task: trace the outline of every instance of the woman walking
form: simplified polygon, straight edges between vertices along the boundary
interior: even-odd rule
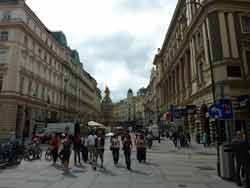
[[[85,163],[87,163],[88,159],[88,153],[87,142],[87,138],[86,138],[82,136],[81,139],[81,145],[82,159],[84,162]]]
[[[118,165],[119,158],[120,142],[117,135],[116,135],[112,138],[111,143],[111,147],[114,163],[116,165]]]
[[[131,155],[132,143],[131,138],[129,134],[127,134],[124,139],[123,142],[123,147],[125,158],[126,165],[128,170],[131,170]]]
[[[69,165],[71,152],[71,148],[72,142],[68,133],[69,132],[69,128],[67,127],[66,126],[65,133],[65,137],[63,141],[63,159],[65,171],[67,174],[69,171]]]

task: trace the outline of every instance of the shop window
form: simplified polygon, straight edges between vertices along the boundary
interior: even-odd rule
[[[250,16],[242,16],[241,18],[242,28],[242,32],[245,33],[250,33]]]
[[[228,77],[241,77],[241,70],[240,66],[229,66],[228,65],[227,70]]]

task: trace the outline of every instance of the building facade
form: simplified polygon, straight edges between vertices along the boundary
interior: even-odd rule
[[[144,111],[144,100],[145,90],[141,89],[136,93],[139,95],[135,96],[134,95],[132,89],[129,89],[127,93],[127,98],[122,100],[117,103],[116,102],[113,106],[113,118],[116,123],[114,124],[118,125],[131,126],[137,127],[141,127],[144,126],[145,115]]]
[[[158,73],[154,66],[151,71],[150,80],[150,81],[147,87],[145,95],[144,104],[145,121],[145,125],[149,126],[149,125],[153,123],[157,123],[157,119],[159,108],[160,108],[159,103],[159,98],[160,92],[156,90],[157,88],[157,79],[159,79]]]
[[[224,98],[230,99],[235,98],[239,99],[241,96],[250,95],[250,44],[249,40],[250,34],[250,16],[249,12],[250,6],[250,2],[243,0],[197,0],[193,1],[189,0],[179,0],[162,47],[157,55],[155,56],[154,63],[158,77],[156,85],[156,89],[160,96],[160,103],[161,109],[170,110],[171,106],[175,106],[175,108],[182,108],[195,107],[195,109],[185,115],[184,122],[187,129],[197,136],[207,132],[212,143],[215,139],[215,128],[213,122],[207,118],[208,107],[217,100]],[[232,126],[241,126],[249,121],[249,110],[243,109],[235,109],[235,122],[232,122]]]
[[[76,50],[72,50],[68,47],[65,35],[61,32],[50,32],[35,14],[26,4],[24,0],[6,0],[0,2],[0,138],[6,137],[10,131],[16,131],[17,137],[30,136],[36,127],[45,127],[48,122],[69,121],[74,121],[78,120],[84,123],[88,120],[98,116],[100,112],[100,103],[98,95],[97,83],[83,68]]]

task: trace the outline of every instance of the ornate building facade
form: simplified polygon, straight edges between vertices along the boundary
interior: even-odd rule
[[[100,110],[100,100],[96,82],[94,78],[84,70],[80,61],[77,51],[73,50],[68,47],[65,35],[61,32],[53,32],[49,30],[26,4],[24,0],[6,0],[0,2],[0,138],[6,137],[10,131],[16,131],[17,137],[30,136],[36,127],[45,127],[48,122],[69,121],[74,121],[78,120],[85,124],[88,119],[93,119],[99,116]]]
[[[195,107],[195,110],[191,110],[184,118],[186,128],[191,131],[194,135],[207,133],[211,142],[215,140],[215,128],[213,122],[209,121],[207,114],[209,106],[219,99],[225,98],[229,99],[238,98],[245,95],[249,96],[250,92],[250,50],[250,44],[249,40],[250,34],[250,16],[249,12],[250,6],[250,2],[242,0],[229,0],[225,1],[221,0],[179,0],[163,44],[159,52],[155,57],[154,62],[157,74],[156,89],[159,96],[161,109],[165,112],[170,110],[172,105],[176,108],[182,108]],[[244,124],[250,121],[249,112],[244,109],[235,109],[235,120]],[[234,127],[236,123],[232,121],[230,126]]]

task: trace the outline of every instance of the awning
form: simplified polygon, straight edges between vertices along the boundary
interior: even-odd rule
[[[94,129],[94,127],[105,128],[105,126],[97,122],[93,121],[89,121],[88,124],[89,127],[93,127]]]

